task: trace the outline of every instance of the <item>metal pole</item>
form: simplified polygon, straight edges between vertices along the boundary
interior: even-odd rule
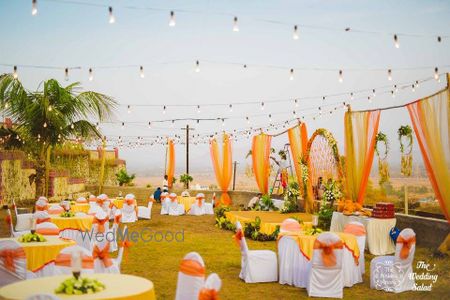
[[[189,175],[189,126],[187,123],[186,128],[186,174]],[[189,181],[188,179],[186,183],[187,189],[189,189]]]
[[[236,174],[237,165],[237,161],[234,161],[234,165],[233,176],[233,191],[235,190]]]

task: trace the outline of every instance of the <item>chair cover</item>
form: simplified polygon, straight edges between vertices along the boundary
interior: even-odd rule
[[[36,220],[36,224],[39,224],[45,222],[51,222],[51,219],[49,214],[48,211],[36,211],[34,214],[33,218]]]
[[[204,215],[205,213],[205,197],[203,193],[198,193],[196,196],[196,200],[191,206],[190,211],[190,215]]]
[[[94,235],[99,232],[99,233],[103,233],[106,234],[106,233],[109,229],[109,219],[107,215],[104,211],[100,210],[98,211],[97,211],[93,219],[92,228],[93,233]]]
[[[123,244],[120,248],[116,259],[111,259],[109,255],[110,249],[110,242],[105,239],[102,242],[94,244],[93,250],[92,252],[94,260],[94,268],[96,273],[120,273],[120,268],[125,248],[129,247],[128,243],[124,241]],[[127,237],[127,226],[125,226],[123,230],[123,237]]]
[[[342,266],[343,244],[340,238],[335,233],[327,232],[319,235],[315,241],[312,260],[310,273],[308,279],[307,288],[308,296],[316,297],[320,297],[343,298],[343,277]]]
[[[78,199],[77,197],[76,203],[82,203],[80,204],[87,203],[88,202],[86,198],[84,197],[79,197]]]
[[[44,223],[37,224],[36,227],[36,233],[44,235],[59,235],[60,230],[59,230],[58,226],[53,223],[49,222],[42,222]]]
[[[9,227],[11,237],[19,237],[24,234],[29,233],[30,233],[30,230],[24,230],[18,231],[14,230],[12,218],[11,211],[10,209],[7,209],[7,212],[6,221]],[[28,228],[31,228],[31,223],[32,218],[31,218],[27,221],[30,223],[30,227],[29,225]],[[31,216],[32,217],[32,214],[30,214]],[[16,227],[17,229],[17,224]],[[20,216],[19,214],[18,216]]]
[[[362,275],[365,273],[365,262],[364,255],[366,240],[366,232],[365,228],[363,224],[357,221],[350,221],[344,228],[344,232],[352,234],[356,237],[360,254],[359,261],[359,267]]]
[[[190,300],[199,299],[199,293],[204,285],[205,281],[205,266],[202,257],[198,253],[194,252],[189,252],[183,259],[180,265],[178,276],[177,286],[176,293],[176,300]]]
[[[280,238],[278,242],[279,273],[279,284],[285,284],[292,285],[297,287],[306,288],[308,280],[307,276],[311,267],[311,263],[300,251],[299,246],[296,241],[287,235]]]
[[[160,197],[161,205],[161,210],[160,214],[163,215],[168,214],[169,210],[169,206],[171,201],[170,200],[168,196],[169,194],[167,192],[163,192]]]
[[[301,227],[299,222],[297,220],[290,218],[288,218],[283,221],[280,227],[280,232],[297,232],[301,231]]]
[[[153,204],[153,202],[151,199],[148,203],[147,207],[143,206],[138,206],[138,219],[151,219],[151,212]]]
[[[412,263],[414,259],[416,239],[416,234],[412,229],[407,228],[401,231],[397,239],[395,254],[394,256],[380,256],[372,259],[370,266],[370,287],[373,289],[383,290],[389,292],[400,293],[400,292],[412,290],[415,284],[415,281],[412,275],[413,271]]]
[[[114,237],[113,241],[110,242],[110,252],[112,252],[117,251],[118,247],[117,242],[117,233],[119,226],[119,225],[121,222],[122,214],[120,209],[116,209],[113,221],[113,225],[111,229],[110,230],[112,233]]]
[[[177,196],[175,193],[171,193],[169,196],[170,200],[169,207],[169,215],[176,216],[183,215],[185,210],[184,206],[183,204],[179,204],[177,200]]]
[[[31,213],[25,213],[19,214],[18,211],[17,206],[14,200],[15,199],[12,199],[12,203],[16,217],[16,221],[15,230],[19,232],[22,231],[30,230],[31,228],[31,221],[33,214]]]
[[[77,245],[73,245],[75,246],[70,246],[62,249],[56,258],[53,264],[54,268],[54,275],[72,274],[72,253],[79,252],[81,253],[82,265],[81,274],[94,274],[94,261],[92,255],[89,250],[86,249]]]
[[[132,223],[137,221],[136,203],[135,196],[132,194],[127,194],[121,211],[122,211],[122,223]]]
[[[241,271],[239,277],[247,283],[268,282],[273,282],[278,280],[277,259],[275,252],[268,250],[249,250],[246,242],[240,222],[236,222],[236,230],[235,239],[241,250],[242,259],[241,260]]]
[[[14,240],[0,240],[0,287],[17,281],[24,280],[27,278],[26,261],[26,255],[24,250],[18,242]]]
[[[200,291],[198,299],[203,300],[214,300],[219,299],[218,293],[221,287],[222,283],[220,277],[215,273],[211,273],[207,278],[204,285]]]
[[[49,214],[58,215],[64,212],[64,208],[61,206],[57,204],[53,204],[48,208],[48,212]]]
[[[47,201],[43,199],[40,198],[36,201],[35,206],[35,210],[38,211],[44,211],[48,209],[48,201]]]

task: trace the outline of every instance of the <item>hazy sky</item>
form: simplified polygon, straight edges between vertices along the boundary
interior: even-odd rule
[[[114,6],[115,24],[108,24],[108,8],[39,0],[37,16],[31,16],[31,0],[0,1],[0,63],[15,65],[81,66],[83,70],[71,70],[69,82],[80,81],[84,88],[102,92],[112,96],[122,105],[117,111],[117,121],[144,122],[182,117],[205,118],[235,117],[222,127],[221,122],[191,122],[196,134],[246,128],[245,116],[259,114],[264,116],[251,118],[251,127],[268,126],[270,113],[274,123],[293,118],[294,102],[269,102],[274,100],[326,95],[410,82],[432,76],[435,65],[440,67],[439,72],[449,71],[450,59],[450,37],[437,44],[436,37],[450,35],[450,1],[442,1],[164,1],[83,1],[91,3]],[[395,98],[387,95],[377,95],[370,104],[366,99],[370,93],[362,94],[351,103],[353,110],[403,104],[427,95],[445,86],[444,76],[440,83],[432,81],[422,85],[414,93],[409,89],[399,92]],[[164,167],[164,146],[158,145],[139,149],[121,149],[121,156],[126,159],[130,171],[158,174]],[[123,130],[119,124],[105,124],[100,127],[107,136],[149,136],[182,133],[179,129],[187,123],[182,121],[171,128],[169,123],[156,125],[150,130],[146,124],[127,124]],[[391,140],[391,162],[400,160],[396,132],[400,125],[411,124],[405,108],[382,112],[380,127]],[[45,79],[54,78],[64,82],[64,69],[32,69],[19,67],[19,76],[26,87],[33,90]],[[317,127],[329,128],[338,140],[340,149],[343,153],[343,109],[331,115],[314,120],[306,118],[310,135]],[[212,171],[208,145],[191,146],[191,170],[196,171]],[[337,28],[350,28],[389,33],[411,33],[429,35],[434,37],[414,37],[399,35],[400,49],[395,49],[392,34],[370,34],[305,28],[301,25],[310,25]],[[242,101],[267,101],[263,112],[259,104],[234,106],[231,114],[226,106],[202,107],[199,115],[196,107],[169,107],[178,104],[196,104],[229,103]],[[252,142],[245,139],[233,145],[234,159],[240,162],[241,170],[246,163],[245,156]],[[305,114],[300,110],[321,106],[323,101],[316,99],[299,101],[298,115]],[[176,145],[177,174],[184,172],[184,146]],[[301,67],[344,69],[344,82],[339,84],[337,72],[301,70]],[[140,78],[138,67],[107,69],[95,68],[113,65],[144,65],[146,78]],[[273,139],[274,148],[279,148],[288,141],[286,135]],[[350,96],[327,97],[328,103],[350,101]],[[131,114],[127,113],[127,104],[159,104],[159,107],[131,107]],[[176,27],[168,27],[170,9],[176,11]],[[388,82],[386,71],[367,71],[367,69],[388,69],[393,68],[393,80]],[[293,23],[299,25],[299,40],[292,40]],[[126,6],[141,6],[163,9],[159,10],[139,10],[126,8]],[[239,33],[232,31],[234,14],[239,18]],[[239,65],[206,62],[236,62],[250,65],[246,70]],[[94,80],[89,82],[87,70],[91,66],[94,70]],[[289,80],[290,67],[296,68],[294,81]],[[427,69],[394,71],[398,68],[423,67]],[[271,65],[285,67],[280,69],[258,67],[253,65]],[[200,60],[201,72],[195,73],[195,60]],[[11,72],[12,67],[0,66],[0,72]],[[162,105],[169,105],[167,113],[162,115]],[[349,69],[365,69],[362,71],[345,71]],[[263,20],[280,21],[272,24]],[[415,157],[419,157],[419,152],[414,149]]]

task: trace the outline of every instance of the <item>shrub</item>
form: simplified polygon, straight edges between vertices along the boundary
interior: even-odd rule
[[[116,175],[116,179],[119,184],[119,186],[130,185],[135,178],[135,174],[133,174],[129,175],[126,170],[127,169],[120,169],[119,172],[114,175]]]

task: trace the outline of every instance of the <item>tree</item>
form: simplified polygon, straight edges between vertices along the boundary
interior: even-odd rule
[[[188,183],[193,181],[193,177],[188,174],[182,174],[180,177],[180,182],[182,182],[183,183],[185,188],[187,188],[188,184]]]
[[[129,175],[126,170],[127,169],[120,169],[118,173],[114,174],[116,175],[116,178],[119,184],[119,186],[128,185],[135,179],[135,174],[133,174]]]
[[[19,149],[28,153],[35,162],[36,174],[35,178],[36,188],[36,196],[47,194],[45,178],[49,168],[47,163],[51,148],[71,140],[83,141],[101,137],[101,134],[95,124],[89,121],[95,119],[101,121],[111,118],[117,103],[114,99],[103,94],[91,91],[82,91],[80,83],[76,82],[64,87],[55,79],[44,81],[42,85],[42,90],[32,91],[26,90],[18,79],[14,78],[12,74],[2,74],[0,78],[0,106],[3,114],[13,120],[14,128],[0,129],[0,141],[5,149]]]

